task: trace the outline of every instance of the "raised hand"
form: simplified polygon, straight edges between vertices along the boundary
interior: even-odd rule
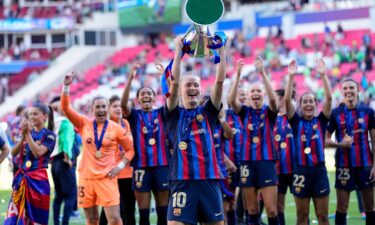
[[[326,73],[326,66],[324,61],[321,57],[321,59],[317,59],[316,62],[317,65],[316,70],[319,74],[320,75],[325,75]]]
[[[131,71],[130,74],[131,78],[135,78],[137,74],[138,69],[141,67],[141,64],[137,62],[135,63],[133,63],[131,67]]]
[[[244,59],[239,59],[238,61],[237,59],[236,66],[236,73],[237,77],[240,77],[241,73],[242,73],[243,67],[245,64],[243,60]]]
[[[70,86],[72,83],[76,75],[75,72],[70,72],[67,74],[66,75],[64,79],[64,86]]]
[[[297,72],[297,67],[296,62],[297,61],[293,60],[289,63],[288,68],[288,74],[291,75],[295,75]]]
[[[182,50],[183,44],[182,40],[180,36],[177,36],[174,40],[176,50],[177,49],[178,49]]]
[[[264,61],[263,60],[259,55],[255,61],[255,66],[257,70],[258,71],[262,73],[262,74],[266,74],[265,73]]]
[[[23,136],[25,136],[32,128],[30,124],[26,118],[22,118],[20,122],[20,124]]]
[[[160,63],[155,63],[156,68],[157,70],[160,75],[164,74],[165,69],[163,65]]]

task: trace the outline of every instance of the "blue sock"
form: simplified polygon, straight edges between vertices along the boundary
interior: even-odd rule
[[[156,206],[157,218],[157,225],[167,225],[167,214],[168,206],[158,206],[157,208]]]
[[[375,211],[368,211],[364,212],[366,213],[366,225],[371,225],[375,224]]]
[[[229,210],[227,213],[227,224],[230,225],[235,225],[236,223],[236,218],[235,211],[233,210]]]
[[[139,225],[150,225],[149,214],[150,216],[150,209],[139,209],[139,214],[140,220]]]
[[[247,219],[248,217],[247,225],[257,225],[259,221],[259,217],[258,214],[248,214],[247,212]]]
[[[278,218],[277,216],[272,218],[268,217],[268,225],[279,225]]]
[[[279,224],[281,225],[285,225],[285,220],[284,213],[279,213],[278,216]]]
[[[346,219],[347,213],[341,213],[337,211],[336,210],[335,221],[335,225],[346,225]]]

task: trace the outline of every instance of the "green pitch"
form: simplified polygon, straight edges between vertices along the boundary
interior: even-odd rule
[[[350,205],[348,215],[348,225],[365,225],[365,220],[362,220],[360,214],[358,210],[356,194],[354,192],[351,194]],[[296,218],[295,206],[294,201],[292,196],[289,192],[287,195],[285,211],[286,224],[295,224]],[[0,191],[0,224],[3,224],[7,207],[11,193],[10,191]],[[329,214],[334,214],[336,207],[336,199],[334,186],[334,173],[330,171],[329,176],[331,187],[331,192],[329,206]],[[71,220],[70,224],[75,225],[80,225],[85,224],[84,216],[82,210],[80,219],[75,219]],[[314,212],[313,204],[311,202],[310,209],[310,214],[311,224],[317,224],[316,219]],[[156,215],[152,213],[151,218],[151,223],[156,225]],[[49,224],[53,224],[52,215],[52,207],[50,210],[50,217]],[[265,215],[263,215],[263,221],[267,223],[267,219]],[[334,219],[330,219],[330,224],[334,224]],[[137,217],[137,223],[138,221],[138,215]]]
[[[156,11],[153,10],[155,9],[146,5],[134,7],[123,9],[119,11],[119,22],[121,28],[140,27],[154,24],[163,23],[167,24],[180,22],[181,18],[181,4],[179,0],[168,0],[164,10],[165,10],[163,16],[161,17],[158,16]]]

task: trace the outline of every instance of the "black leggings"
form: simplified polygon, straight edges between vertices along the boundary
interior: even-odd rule
[[[130,178],[126,178],[124,179],[118,179],[118,183],[120,195],[120,214],[124,225],[135,225],[135,201],[136,203],[134,192],[132,189],[132,179]],[[104,209],[103,207],[101,213],[100,218],[99,225],[107,225],[108,223],[107,219],[105,215]]]

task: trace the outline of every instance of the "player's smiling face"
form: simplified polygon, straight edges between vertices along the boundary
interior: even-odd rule
[[[141,105],[142,110],[147,111],[151,111],[154,103],[155,101],[155,96],[153,91],[148,87],[144,87],[142,88],[141,88],[137,96],[138,100]]]
[[[182,79],[181,84],[181,93],[183,106],[187,109],[195,108],[198,107],[201,93],[200,78],[195,76],[187,76]]]
[[[110,106],[109,109],[110,117],[113,119],[118,120],[122,118],[122,111],[121,104],[120,100],[116,100],[118,101],[114,101]]]
[[[101,99],[96,99],[93,103],[92,109],[96,120],[99,123],[104,123],[108,116],[108,108],[107,101],[103,98],[99,98]]]
[[[248,98],[246,89],[242,88],[239,88],[237,94],[238,101],[242,103],[241,104],[247,105],[248,103]]]
[[[261,84],[257,83],[251,85],[249,93],[250,97],[250,103],[252,107],[256,109],[260,109],[263,106],[265,93],[263,88]]]
[[[302,115],[305,119],[312,119],[315,114],[316,106],[317,103],[313,94],[309,93],[308,93],[301,96],[300,104]]]
[[[342,85],[342,93],[344,97],[344,101],[347,102],[353,102],[357,100],[358,96],[358,88],[356,83],[352,81],[345,81]]]
[[[44,124],[48,117],[48,115],[46,115],[37,107],[31,107],[29,111],[29,119],[31,123],[31,125],[35,128],[39,129],[44,126]]]

